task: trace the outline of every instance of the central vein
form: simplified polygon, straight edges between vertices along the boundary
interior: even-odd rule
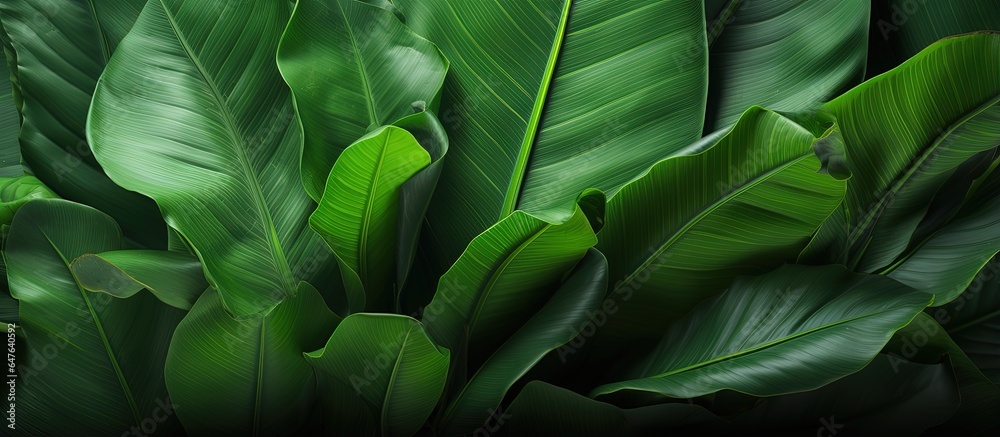
[[[542,78],[530,119],[521,145],[511,180],[506,193],[499,219],[502,219],[511,214],[516,208],[521,189],[527,168],[527,164],[536,138],[549,89],[554,79],[555,70],[565,36],[568,21],[569,13],[573,0],[565,0],[560,20],[549,56],[545,72]]]

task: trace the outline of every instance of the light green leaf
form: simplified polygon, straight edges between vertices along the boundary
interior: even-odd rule
[[[625,390],[645,391],[678,398],[689,398],[727,389],[758,396],[771,396],[815,389],[861,369],[878,353],[895,331],[909,323],[912,318],[934,300],[931,296],[884,277],[851,273],[841,266],[812,267],[788,265],[758,277],[736,279],[726,293],[701,305],[688,316],[672,325],[658,347],[632,373],[628,380],[603,385],[593,390],[591,397]]]
[[[162,251],[124,250],[84,255],[72,261],[70,268],[83,288],[92,292],[102,292],[118,298],[129,298],[145,288],[163,302],[171,306],[184,310],[189,310],[208,286],[203,274],[201,264],[195,257],[182,253]]]
[[[431,163],[431,158],[412,135],[404,129],[388,125],[378,129],[363,137],[344,151],[332,169],[321,202],[309,220],[311,227],[327,242],[343,263],[342,269],[347,268],[357,274],[367,293],[366,307],[371,310],[390,310],[393,295],[396,272],[397,227],[402,186],[419,171]]]
[[[288,435],[304,423],[315,400],[315,377],[303,354],[320,346],[339,321],[338,317],[329,311],[316,290],[303,281],[295,295],[286,299],[267,315],[237,320],[231,318],[224,309],[218,293],[210,289],[203,294],[177,328],[171,343],[164,373],[171,396],[179,404],[178,414],[187,432],[193,435]]]
[[[0,177],[0,223],[9,225],[18,209],[27,203],[34,199],[49,198],[59,198],[56,194],[44,184],[34,176],[28,175],[22,175],[13,177]]]
[[[289,93],[281,80],[273,58],[282,29],[290,14],[287,1],[237,2],[195,2],[176,0],[151,0],[107,67],[96,91],[88,128],[94,151],[111,178],[122,186],[155,198],[169,224],[187,238],[198,254],[211,285],[218,290],[227,311],[236,316],[264,315],[294,291],[299,281],[327,278],[336,266],[324,243],[308,227],[307,218],[314,206],[300,184],[289,182],[298,177],[300,136]]]
[[[354,0],[299,0],[282,39],[278,54],[278,64],[295,97],[295,103],[303,125],[305,142],[302,159],[302,180],[310,196],[318,201],[323,193],[328,174],[341,153],[372,127],[386,125],[410,113],[413,102],[436,102],[449,64],[435,45],[411,31],[390,11],[380,6]]]
[[[328,432],[358,435],[373,435],[377,432],[384,436],[409,436],[420,430],[435,406],[445,386],[450,352],[435,345],[428,336],[419,322],[409,317],[397,315],[361,313],[346,317],[330,337],[324,348],[304,355],[317,372],[319,390]],[[351,425],[359,418],[368,418],[367,422]]]
[[[703,8],[700,0],[633,0],[609,2],[598,0],[507,0],[475,3],[444,0],[394,0],[415,32],[435,42],[452,63],[443,91],[440,117],[454,146],[428,214],[428,248],[441,272],[453,263],[472,239],[516,210],[537,213],[555,208],[569,210],[575,198],[587,188],[597,188],[610,195],[653,163],[698,139],[702,130],[707,64]]]
[[[842,200],[845,182],[820,173],[821,163],[812,148],[814,137],[808,131],[774,112],[755,106],[747,111],[738,123],[712,147],[696,155],[675,157],[659,162],[648,172],[626,186],[607,203],[607,223],[599,235],[599,249],[608,256],[612,285],[610,293],[621,307],[599,334],[604,344],[658,338],[670,321],[685,314],[700,301],[721,291],[738,275],[763,273],[795,258],[814,232]]]
[[[122,226],[126,236],[149,248],[165,248],[165,226],[156,205],[147,198],[118,186],[107,177],[93,155],[85,133],[88,112],[96,84],[112,54],[131,27],[146,0],[2,0],[0,4],[0,18],[16,53],[16,73],[22,104],[23,125],[20,134],[23,162],[32,169],[33,174],[43,181],[63,198],[90,205],[112,216]]]
[[[800,111],[818,106],[860,82],[864,76],[867,54],[870,1],[866,0],[827,1],[787,0],[731,0],[715,15],[707,17],[711,25],[707,30],[709,49],[709,89],[705,131],[709,132],[735,123],[746,109],[754,105],[759,105],[778,111]]]
[[[120,230],[110,217],[89,207],[58,199],[34,200],[20,209],[14,219],[5,250],[11,292],[19,302],[24,344],[18,344],[17,429],[31,435],[118,435],[142,424],[146,418],[167,416],[166,422],[156,424],[166,434],[176,427],[176,419],[167,410],[171,404],[162,375],[171,335],[184,313],[161,303],[151,295],[138,295],[128,299],[114,299],[109,296],[89,293],[78,285],[70,268],[70,260],[81,255],[122,249],[125,243]]]

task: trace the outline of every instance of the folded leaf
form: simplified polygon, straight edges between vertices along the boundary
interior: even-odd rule
[[[517,209],[536,214],[553,208],[569,210],[580,191],[597,187],[609,195],[658,160],[698,139],[702,130],[707,62],[703,9],[701,0],[633,0],[610,2],[595,0],[509,0],[473,3],[444,0],[401,0],[392,2],[406,15],[407,26],[436,43],[452,63],[442,96],[440,116],[454,147],[428,214],[428,248],[441,272],[454,262],[472,239]]]
[[[180,407],[177,413],[187,432],[193,435],[287,435],[303,424],[315,399],[316,381],[312,370],[302,354],[321,346],[340,319],[328,310],[318,292],[303,281],[295,295],[285,300],[270,313],[262,317],[249,317],[243,320],[232,319],[224,310],[218,293],[210,288],[201,296],[178,327],[171,342],[164,375],[172,397]]]
[[[709,89],[706,119],[706,133],[733,124],[748,107],[759,105],[778,111],[798,111],[811,108],[829,100],[862,80],[866,65],[870,3],[866,0],[854,0],[833,2],[735,0],[727,2],[717,15],[706,16],[710,24],[707,30],[709,49]]]
[[[849,167],[852,173],[844,205],[848,226],[848,265],[869,273],[886,266],[905,250],[932,197],[962,163],[979,153],[997,146],[1000,134],[1000,33],[983,33],[945,39],[934,44],[890,72],[870,80],[825,105],[825,109],[836,117],[845,141]]]
[[[449,358],[449,351],[434,345],[419,322],[406,316],[362,313],[345,318],[330,337],[324,348],[305,354],[306,358],[316,371],[321,402],[328,432],[358,435],[375,435],[379,429],[382,436],[409,436],[420,430],[436,405],[446,382]]]
[[[931,296],[884,277],[851,273],[841,266],[812,267],[788,265],[762,276],[737,278],[726,293],[701,305],[688,316],[672,325],[659,345],[633,373],[632,379],[596,387],[591,396],[597,396],[624,390],[646,391],[679,398],[689,398],[728,389],[758,396],[770,396],[815,389],[861,369],[878,353],[895,331],[908,324],[912,318],[933,300]]]
[[[418,244],[428,208],[444,167],[444,159],[450,147],[446,132],[435,115],[424,110],[398,120],[393,125],[407,129],[430,155],[432,163],[421,170],[403,184],[401,188],[397,226],[397,241],[396,258],[397,272],[396,276],[397,292],[405,285],[418,249]]]
[[[210,283],[217,289],[228,312],[236,316],[265,315],[287,296],[293,294],[299,280],[317,280],[337,267],[323,242],[307,228],[307,217],[315,206],[297,182],[300,136],[289,93],[272,59],[283,27],[290,15],[288,1],[247,2],[230,0],[223,3],[164,0],[149,2],[104,73],[96,91],[88,130],[94,151],[110,177],[122,186],[155,198],[169,224],[187,238],[198,253]]]
[[[492,416],[511,387],[547,354],[576,337],[600,309],[607,287],[607,263],[603,255],[595,249],[590,249],[584,258],[548,302],[496,350],[478,369],[439,417],[437,426],[446,435],[457,435],[473,432]]]
[[[142,428],[144,420],[151,417],[166,418],[156,429],[168,434],[176,430],[177,424],[162,374],[171,336],[184,313],[161,303],[154,296],[142,294],[123,300],[90,293],[78,285],[70,268],[70,261],[79,255],[123,249],[125,243],[117,224],[108,216],[89,207],[58,199],[31,201],[17,212],[5,250],[11,293],[20,303],[20,321],[24,336],[18,340],[17,429],[29,435],[118,435],[132,428]]]
[[[738,275],[763,273],[795,257],[819,226],[842,200],[845,182],[820,173],[821,162],[813,151],[814,135],[788,119],[758,106],[747,111],[738,123],[711,148],[697,155],[676,157],[659,162],[648,172],[626,186],[607,203],[607,223],[599,235],[599,249],[608,256],[612,283],[611,294],[621,307],[599,334],[614,342],[658,338],[669,321],[685,314],[700,301],[721,291]]]
[[[305,142],[302,159],[302,179],[308,194],[317,201],[323,195],[329,173],[340,154],[370,128],[388,124],[411,113],[411,105],[416,101],[431,102],[437,101],[449,64],[434,44],[414,33],[385,7],[354,0],[299,0],[282,39],[278,52],[278,65],[295,96],[297,109],[302,120]]]
[[[150,199],[122,188],[109,179],[95,159],[86,138],[85,127],[95,86],[111,56],[132,25],[146,0],[95,0],[84,2],[73,0],[2,0],[0,4],[0,18],[16,53],[18,85],[23,102],[22,113],[24,119],[20,139],[24,163],[60,197],[90,205],[112,216],[123,228],[127,237],[149,248],[165,247],[165,227],[159,211]]]
[[[181,253],[161,251],[123,250],[84,255],[72,261],[70,268],[83,288],[92,292],[102,292],[118,298],[129,298],[145,288],[163,302],[171,306],[184,310],[189,310],[208,286],[200,263],[196,257]]]
[[[352,270],[359,278],[367,293],[366,306],[371,310],[391,310],[396,269],[397,227],[402,186],[412,177],[431,162],[431,158],[412,135],[402,128],[387,126],[376,130],[363,137],[343,152],[330,173],[322,199],[309,221],[312,228],[327,242],[343,263],[342,267]]]

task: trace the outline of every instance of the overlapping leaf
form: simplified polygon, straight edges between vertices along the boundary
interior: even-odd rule
[[[866,62],[870,1],[864,0],[827,2],[771,0],[730,0],[716,3],[708,12],[716,13],[708,16],[709,70],[710,79],[705,131],[709,132],[735,123],[743,112],[752,105],[759,105],[778,111],[799,111],[817,106],[860,82],[864,76]]]
[[[885,277],[852,273],[840,266],[810,267],[788,265],[758,277],[737,279],[726,293],[701,305],[687,317],[673,324],[659,345],[633,372],[630,380],[602,385],[591,393],[595,396],[626,390],[646,391],[674,397],[693,397],[728,389],[759,396],[769,396],[815,389],[861,369],[878,353],[895,331],[907,325],[916,314],[933,301],[932,296]]]
[[[568,209],[581,191],[594,187],[610,194],[658,160],[698,139],[702,128],[707,64],[703,8],[699,0],[636,0],[609,2],[598,0],[510,0],[482,3],[458,3],[446,0],[403,0],[394,2],[405,15],[408,26],[436,44],[452,63],[444,88],[440,116],[454,147],[428,214],[426,249],[437,257],[437,267],[442,271],[460,256],[462,249],[476,236],[517,209],[535,213],[557,207]]]
[[[434,345],[419,322],[406,316],[361,313],[349,316],[337,327],[323,348],[306,354],[306,358],[316,370],[324,420],[329,432],[359,435],[409,436],[421,429],[434,408],[444,388],[448,371],[449,351]]]
[[[130,29],[146,0],[96,0],[85,2],[73,0],[5,0],[0,3],[0,19],[16,53],[16,70],[23,122],[20,138],[24,161],[36,175],[62,197],[93,206],[111,215],[124,229],[126,236],[150,248],[163,248],[165,241],[165,228],[156,205],[146,197],[123,189],[107,178],[92,154],[85,133],[85,127],[95,85],[120,41]]]
[[[203,294],[177,328],[171,343],[164,371],[165,380],[174,401],[180,406],[177,413],[187,432],[194,435],[289,435],[304,423],[315,401],[316,381],[312,370],[302,354],[320,347],[340,320],[326,306],[318,292],[303,281],[295,295],[289,297],[267,315],[235,320],[226,313],[218,293],[210,289]]]
[[[79,286],[70,268],[70,261],[79,255],[122,249],[125,243],[119,228],[110,217],[89,207],[56,198],[29,202],[16,215],[5,253],[12,295],[19,300],[21,324],[26,344],[19,344],[16,418],[18,429],[33,435],[119,435],[142,425],[146,418],[167,418],[156,426],[167,432],[178,424],[169,411],[171,402],[164,383],[163,374],[168,344],[183,312],[165,305],[152,296],[140,294],[127,299],[114,299],[109,296],[90,293]]]
[[[852,174],[843,208],[846,222],[847,265],[869,272],[885,267],[905,250],[932,197],[962,163],[976,154],[996,147],[1000,139],[1000,34],[984,33],[945,39],[934,44],[900,66],[855,88],[824,106],[836,118],[845,142],[848,166]],[[832,222],[828,226],[844,229],[845,225]]]
[[[148,2],[132,31],[122,42],[97,87],[88,129],[95,153],[112,179],[124,187],[155,198],[169,224],[187,238],[202,260],[209,282],[217,289],[228,312],[238,316],[264,314],[293,292],[299,280],[323,278],[336,264],[322,241],[306,226],[313,204],[300,185],[288,181],[298,175],[300,135],[289,94],[272,59],[282,30],[290,13],[287,1],[248,1],[197,2],[165,0]]]
[[[433,44],[411,31],[386,7],[393,7],[386,1],[368,3],[355,0],[302,0],[298,2],[278,50],[278,65],[295,96],[297,108],[302,120],[305,142],[302,159],[302,178],[308,194],[318,202],[323,193],[328,174],[341,153],[370,129],[388,124],[411,113],[411,104],[420,101],[431,104],[437,101],[449,63]]]
[[[431,157],[410,133],[400,127],[388,126],[374,131],[358,140],[341,154],[329,176],[325,191],[317,209],[310,218],[310,226],[324,238],[351,274],[357,275],[367,292],[368,308],[389,310],[396,275],[397,223],[402,185],[431,162]]]
[[[606,225],[599,235],[599,247],[609,258],[612,288],[610,292],[621,308],[611,319],[600,335],[610,335],[617,341],[656,337],[670,320],[684,314],[700,301],[724,289],[736,275],[764,272],[794,258],[817,228],[843,199],[844,182],[819,172],[822,163],[813,151],[814,135],[791,121],[771,111],[756,107],[748,110],[732,130],[720,138],[715,145],[702,153],[665,159],[609,200]]]
[[[145,289],[168,305],[185,310],[189,310],[208,286],[207,282],[204,278],[201,265],[195,257],[182,253],[161,251],[123,250],[84,255],[72,261],[70,268],[83,288],[93,292],[102,292],[118,298],[128,298]]]
[[[601,306],[607,286],[607,264],[604,256],[594,249],[590,249],[571,275],[545,305],[497,348],[469,379],[437,419],[437,426],[445,435],[455,435],[473,432],[491,417],[510,388],[548,353],[576,337]],[[493,307],[484,307],[481,311],[490,311]]]

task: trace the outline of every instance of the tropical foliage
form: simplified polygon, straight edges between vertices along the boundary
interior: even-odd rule
[[[603,435],[760,433],[986,435],[1000,430],[1000,95],[1000,6],[995,0],[932,2],[920,0],[296,0],[0,0],[0,31],[9,79],[0,80],[0,192],[3,246],[0,318],[8,327],[6,435]]]

